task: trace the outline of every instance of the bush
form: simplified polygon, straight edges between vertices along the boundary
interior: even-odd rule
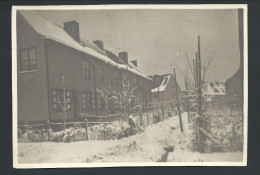
[[[18,138],[19,142],[39,142],[48,141],[48,132],[44,129],[33,129],[29,127],[28,126],[24,132],[20,129],[18,129]]]

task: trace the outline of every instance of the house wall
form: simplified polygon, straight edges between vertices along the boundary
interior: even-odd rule
[[[104,75],[104,82],[99,82],[98,77],[97,68],[95,69],[96,79],[96,88],[100,90],[106,89],[110,91],[120,92],[122,87],[120,81],[121,83],[121,74],[127,73],[127,71],[114,67],[99,60],[98,59],[75,50],[54,41],[49,40],[48,43],[49,72],[50,76],[50,88],[55,88],[62,89],[63,87],[62,77],[65,76],[65,88],[72,91],[72,96],[77,95],[77,101],[78,107],[71,110],[67,112],[67,117],[72,118],[76,116],[75,113],[92,114],[96,114],[96,110],[84,111],[82,109],[82,105],[81,92],[88,92],[95,93],[94,82],[94,66],[90,60],[94,60],[95,65],[102,66]],[[142,99],[151,100],[151,92],[150,94],[151,84],[150,86],[151,81],[145,79],[130,72],[128,73],[130,84],[130,88],[133,88],[133,77],[140,78],[143,82],[143,86],[137,89],[136,89],[135,93],[140,95]],[[83,60],[88,60],[90,64],[90,79],[84,79],[82,72],[82,64]],[[61,119],[63,115],[62,112],[57,112],[52,110],[51,115],[51,119]],[[115,71],[119,73],[119,85],[116,84],[114,76]],[[98,114],[102,114],[108,112],[103,110],[98,110]]]
[[[240,68],[233,76],[226,81],[225,86],[226,97],[229,98],[231,98],[235,96],[242,96],[242,69]]]
[[[176,102],[177,101],[176,94],[176,85],[175,80],[173,76],[171,76],[169,81],[167,85],[163,94],[165,102],[166,101],[172,101]],[[182,91],[177,83],[178,95],[178,96],[180,103],[182,100]]]
[[[81,92],[95,92],[94,83],[94,68],[95,66],[96,84],[96,88],[101,90],[106,89],[110,91],[120,92],[122,88],[121,83],[122,80],[120,75],[127,72],[125,70],[116,68],[86,54],[49,39],[42,39],[43,37],[33,30],[31,26],[26,22],[22,16],[18,12],[17,19],[17,42],[18,64],[17,68],[18,72],[18,121],[36,121],[52,119],[61,119],[63,116],[62,112],[58,112],[52,109],[52,89],[63,89],[64,87],[72,92],[72,101],[71,110],[67,111],[67,118],[80,117],[78,114],[96,114],[96,110],[84,111],[82,109],[82,103]],[[36,47],[37,70],[29,72],[20,72],[20,63],[19,50],[25,48],[29,48],[32,47]],[[138,82],[142,79],[143,85],[137,88],[135,92],[141,99],[145,99],[145,103],[151,100],[151,81],[130,72],[129,73],[130,88],[133,88],[133,77],[136,77]],[[90,69],[90,79],[83,78],[82,67],[83,60],[89,61]],[[98,75],[96,66],[103,66],[104,82],[98,82]],[[119,84],[115,83],[114,72],[118,72],[119,76]],[[99,110],[98,114],[106,113],[109,111]],[[64,75],[65,85],[63,85],[62,78]],[[94,59],[94,64],[90,61]]]
[[[177,102],[176,96],[175,81],[173,76],[171,76],[169,80],[167,81],[169,81],[164,91],[163,92],[159,92],[159,99],[157,98],[153,98],[153,102],[157,102],[170,101]],[[182,101],[182,90],[181,90],[179,85],[177,83],[178,92],[178,96],[180,104]],[[154,92],[153,95],[158,94],[158,92]]]
[[[17,73],[18,109],[18,121],[46,120],[49,119],[48,111],[47,88],[46,68],[44,44],[44,41],[40,39],[42,36],[35,32],[18,12],[17,14]],[[20,49],[31,48],[33,47],[36,48],[37,70],[28,72],[21,72],[20,65]]]

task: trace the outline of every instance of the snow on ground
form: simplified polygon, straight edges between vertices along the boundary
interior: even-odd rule
[[[87,157],[93,153],[94,154],[103,151],[107,148],[112,146],[118,143],[119,140],[115,140],[107,141],[108,140],[100,141],[91,140],[89,141],[73,142],[69,143],[59,142],[44,142],[36,143],[38,142],[32,143],[18,143],[18,162],[21,163],[79,163],[84,160]]]
[[[199,161],[208,162],[212,161],[217,163],[222,161],[227,162],[242,161],[242,153],[210,153],[204,154],[192,151],[192,140],[194,137],[192,130],[192,125],[187,122],[187,113],[182,114],[184,132],[180,133],[179,117],[177,116],[172,117],[157,124],[153,124],[145,128],[144,132],[119,140],[90,141],[86,141],[69,143],[55,143],[51,142],[39,143],[18,143],[19,163],[70,163],[93,162],[161,162],[165,161],[174,162],[194,162]],[[170,149],[173,149],[173,152],[166,152]]]
[[[126,138],[122,139],[122,142],[114,147],[110,148],[103,152],[88,158],[87,157],[87,162],[149,162],[166,161],[167,156],[164,161],[162,160],[167,152],[165,149],[173,148],[175,153],[175,150],[185,150],[190,149],[192,133],[190,126],[187,121],[187,113],[182,114],[184,132],[182,133],[180,132],[179,117],[175,116],[171,118],[156,124],[148,126],[143,133],[139,134]]]
[[[173,152],[168,154],[167,162],[241,162],[243,161],[242,156],[243,156],[241,152],[237,152],[213,153],[205,153],[193,152],[186,150],[181,150],[183,151],[179,151]]]

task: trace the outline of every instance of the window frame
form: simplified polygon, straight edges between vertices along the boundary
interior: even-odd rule
[[[97,76],[99,77],[97,77],[99,82],[104,82],[104,75],[103,66],[99,65],[98,67],[97,65]]]
[[[51,90],[51,99],[52,107],[52,111],[57,112],[62,112],[62,110],[58,101],[58,97],[59,98],[63,101],[63,89],[53,88]],[[66,96],[65,94],[66,101],[68,108],[66,111],[71,111],[72,105],[72,94],[71,90],[69,90],[65,89]],[[55,97],[53,94],[53,93],[55,90],[56,94]],[[57,106],[55,110],[54,105],[56,105]],[[54,102],[54,98],[56,99],[56,102]],[[69,96],[68,94],[69,92]]]
[[[119,85],[119,82],[120,80],[118,71],[114,71],[114,77],[115,85]]]
[[[83,58],[82,65],[82,70],[83,78],[88,79],[90,79],[90,65],[88,60],[84,59]]]
[[[19,49],[19,55],[20,59],[19,57],[20,65],[20,72],[27,72],[36,71],[38,67],[36,53],[36,47],[28,47],[30,48],[25,48]],[[33,59],[29,58],[31,57],[30,50],[33,50],[34,52],[34,57]],[[26,60],[22,59],[24,58],[22,52],[25,51],[26,53]],[[25,67],[24,63],[27,63],[26,68],[23,67]],[[33,62],[35,63],[32,63]]]
[[[91,111],[92,109],[92,93],[90,92],[85,92],[85,91],[81,93],[81,97],[82,111]],[[85,100],[85,103],[83,103],[83,100]],[[83,99],[83,95],[84,93],[84,97]],[[83,107],[85,104],[85,108]]]
[[[143,81],[140,77],[139,80],[139,86],[143,86]]]
[[[138,82],[137,77],[133,77],[133,83],[134,87],[137,87],[138,86]]]

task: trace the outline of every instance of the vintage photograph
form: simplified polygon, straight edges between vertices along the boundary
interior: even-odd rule
[[[12,6],[12,55],[13,99],[13,166],[17,168],[80,167],[139,166],[185,166],[189,165],[200,166],[247,166],[247,31],[247,5],[98,5],[95,6]]]

